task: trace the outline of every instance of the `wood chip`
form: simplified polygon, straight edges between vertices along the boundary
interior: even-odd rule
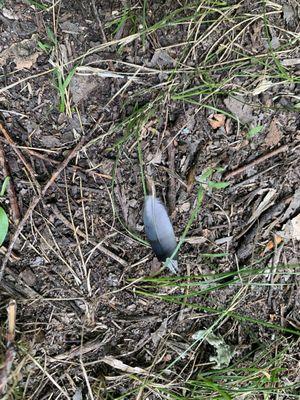
[[[266,145],[269,147],[273,147],[277,145],[280,141],[282,138],[282,133],[278,127],[276,119],[274,118],[271,123],[267,134],[265,140]]]

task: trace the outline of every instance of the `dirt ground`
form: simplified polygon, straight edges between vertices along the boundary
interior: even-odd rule
[[[0,381],[7,380],[3,393],[4,399],[298,399],[299,375],[300,294],[299,290],[300,190],[300,85],[300,6],[296,0],[270,2],[230,1],[68,1],[20,1],[0,0],[0,61],[1,183],[10,170],[10,189],[0,201],[10,218],[9,233],[1,249],[0,264],[5,267],[0,290],[1,328],[0,350],[5,368],[0,371]],[[142,216],[145,174],[153,177],[158,195],[166,204],[178,238],[186,232],[179,256],[180,274],[174,277],[157,262],[145,238]],[[16,327],[12,365],[7,369],[7,305],[12,298],[17,304]],[[203,330],[223,339],[230,356],[221,369],[215,369],[216,347],[204,338],[194,339]]]

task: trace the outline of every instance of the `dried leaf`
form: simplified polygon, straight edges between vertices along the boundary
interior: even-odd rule
[[[275,118],[274,118],[271,123],[267,134],[265,140],[265,142],[268,147],[272,147],[277,145],[280,141],[282,137],[282,134],[277,125],[276,120]]]
[[[80,387],[78,387],[75,392],[73,396],[72,400],[81,400],[83,399],[82,390]]]
[[[70,83],[70,89],[72,97],[74,104],[78,104],[82,101],[87,99],[96,88],[99,88],[99,79],[101,78],[95,78],[94,76],[86,75],[74,75],[73,78]]]
[[[300,58],[295,58],[293,59],[286,59],[281,61],[281,64],[284,66],[292,66],[299,65],[300,63]]]
[[[215,244],[217,245],[228,244],[232,242],[233,238],[233,236],[228,236],[226,237],[220,238],[215,240]]]
[[[139,374],[148,375],[148,371],[147,371],[144,369],[137,367],[132,367],[115,358],[111,356],[107,356],[103,358],[102,357],[101,361],[112,367],[127,373]]]
[[[224,126],[226,117],[225,116],[224,114],[214,114],[210,116],[209,115],[208,121],[211,126],[213,129],[217,129],[223,126]]]
[[[274,85],[275,84],[271,81],[264,79],[257,85],[257,86],[253,91],[253,96],[259,95],[260,94],[266,91]]]
[[[4,7],[1,10],[2,15],[6,18],[12,20],[18,20],[20,19],[20,15],[19,15],[12,10]],[[0,3],[0,8],[3,3],[1,1]]]
[[[30,69],[36,62],[40,54],[41,53],[37,52],[24,57],[18,57],[18,56],[15,58],[16,66],[17,69]]]
[[[283,221],[285,221],[293,215],[295,215],[296,212],[299,208],[300,210],[300,188],[298,188],[295,192],[289,205],[282,218]]]
[[[37,36],[33,35],[31,39],[26,39],[20,42],[12,44],[9,48],[3,51],[0,55],[0,66],[4,65],[10,58],[15,62],[17,69],[29,69],[36,63],[38,56],[42,53],[36,51],[37,45]]]
[[[162,67],[169,66],[174,66],[176,63],[175,59],[170,56],[165,50],[157,49],[154,54],[151,61],[151,65],[154,66]]]
[[[161,164],[162,160],[162,152],[161,150],[157,150],[155,154],[151,160],[150,162],[151,164],[155,164],[157,165]]]
[[[293,240],[300,240],[300,214],[299,214],[291,220],[285,225],[284,230],[284,234],[285,238]]]
[[[191,206],[192,205],[188,202],[186,202],[178,206],[178,211],[181,212],[188,212],[190,210]]]
[[[260,43],[262,35],[262,21],[257,21],[257,22],[253,24],[252,29],[253,29],[252,33],[250,30],[250,36],[252,44],[252,48],[256,53],[257,51],[257,44]]]
[[[155,346],[157,346],[161,340],[166,334],[167,330],[167,327],[168,319],[165,319],[157,330],[151,334],[151,338],[154,345]]]
[[[206,238],[202,236],[191,236],[193,237],[189,237],[185,238],[184,242],[186,243],[193,244],[202,244],[207,242],[207,238]]]
[[[247,124],[253,121],[254,120],[252,107],[247,104],[245,98],[242,96],[237,96],[235,97],[229,97],[224,100],[224,102],[229,111],[233,113],[240,121],[243,124]]]
[[[276,195],[276,190],[274,189],[269,189],[268,192],[263,199],[256,209],[254,210],[250,219],[249,220],[248,224],[250,224],[254,221],[258,219],[259,217],[263,212],[274,204],[274,200]]]
[[[192,339],[199,340],[203,338],[212,346],[216,349],[217,352],[216,356],[211,356],[209,360],[217,364],[212,368],[216,369],[220,369],[228,367],[235,353],[230,346],[226,344],[223,338],[214,334],[214,333],[210,332],[206,334],[207,330],[201,330],[194,334]]]
[[[262,256],[267,252],[271,251],[272,250],[282,242],[283,240],[282,236],[276,234],[274,237],[274,239],[269,241],[266,246],[264,250],[260,255],[261,256]]]
[[[284,4],[283,7],[283,16],[284,20],[288,26],[294,23],[296,19],[296,12],[292,5],[286,4]]]
[[[193,186],[195,182],[196,166],[197,165],[192,165],[187,174],[187,192],[189,192],[191,191]]]

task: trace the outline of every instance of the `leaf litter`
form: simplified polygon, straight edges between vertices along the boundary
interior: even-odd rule
[[[235,354],[235,352],[231,346],[227,345],[222,337],[209,331],[201,330],[193,335],[193,339],[198,340],[202,339],[202,338],[215,348],[216,352],[216,356],[210,356],[209,361],[216,364],[212,367],[215,369],[221,369],[225,368],[229,366],[231,361]]]
[[[20,42],[12,44],[10,47],[0,53],[0,66],[5,65],[9,58],[16,64],[16,68],[21,70],[26,69],[30,69],[36,62],[41,52],[36,51],[37,45],[37,35],[33,35],[30,39],[25,39]]]
[[[278,126],[278,123],[275,117],[271,122],[268,132],[265,138],[265,142],[268,147],[274,147],[277,145],[278,145],[282,138],[282,133]]]
[[[209,116],[208,121],[210,125],[213,129],[217,129],[223,126],[224,126],[226,117],[225,116],[224,114],[211,114],[213,115]]]
[[[165,396],[191,398],[211,398],[222,395],[216,389],[226,387],[231,397],[245,395],[244,389],[255,388],[254,396],[289,396],[284,379],[296,380],[295,341],[298,278],[294,266],[298,262],[297,217],[299,213],[294,195],[299,187],[298,153],[299,149],[298,114],[293,111],[299,101],[299,90],[277,70],[286,58],[300,59],[296,49],[291,46],[296,34],[287,32],[281,5],[267,1],[267,19],[256,25],[234,25],[260,16],[249,2],[238,3],[233,7],[219,3],[198,28],[196,15],[209,12],[209,7],[196,9],[192,3],[183,10],[173,1],[158,6],[153,2],[142,2],[144,7],[124,8],[124,1],[115,3],[121,9],[118,32],[109,23],[114,19],[109,2],[78,3],[62,2],[42,11],[25,3],[6,0],[8,8],[27,17],[5,26],[0,39],[3,50],[30,38],[38,31],[39,41],[59,42],[58,51],[69,67],[81,65],[70,81],[70,111],[78,120],[78,135],[93,133],[88,143],[57,178],[56,182],[29,219],[14,249],[17,255],[6,268],[1,293],[1,306],[5,307],[11,295],[18,300],[17,335],[42,370],[20,350],[16,355],[21,369],[10,382],[40,398],[61,396],[61,387],[72,398],[77,388],[82,388],[83,397],[144,398],[158,399]],[[33,65],[19,71],[9,57],[5,60],[1,105],[6,126],[16,146],[21,149],[38,182],[45,182],[80,138],[71,136],[69,117],[57,109],[59,95],[50,71],[49,54],[46,47]],[[201,175],[209,167],[215,175],[206,181],[203,202],[180,249],[181,275],[172,277],[157,264],[145,239],[142,221],[143,185],[141,172],[150,168],[160,196],[171,208],[176,237],[180,238],[196,208]],[[23,216],[36,193],[12,146],[5,144],[13,170],[20,205]],[[239,295],[234,311],[218,324],[216,337],[210,337],[212,347],[207,343],[194,347],[193,332],[200,330],[207,332],[230,307],[232,299]],[[272,382],[259,379],[250,372],[253,365],[262,370],[279,371]],[[277,243],[276,234],[289,223],[292,240]],[[278,28],[268,30],[274,40],[271,50],[266,45],[264,24]],[[245,133],[259,126],[265,127],[262,132],[245,141]],[[273,280],[266,284],[261,275],[271,264]],[[210,365],[231,367],[216,376]],[[272,238],[275,246],[261,256],[261,251]],[[76,24],[79,34],[65,28],[67,21]],[[295,64],[287,67],[291,81],[295,79]],[[282,134],[280,139],[272,124],[274,119]],[[200,376],[206,376],[206,384],[213,382],[214,386],[203,386]],[[261,76],[275,84],[262,86]],[[220,94],[210,82],[222,85]],[[169,158],[169,144],[174,152],[173,162]],[[276,48],[276,34],[284,51]],[[108,42],[102,41],[101,24]],[[213,43],[218,43],[218,54],[213,51]],[[230,77],[230,83],[223,85],[224,77]],[[232,373],[242,380],[232,382]],[[231,42],[239,33],[240,43]],[[232,172],[228,186],[226,171]],[[265,9],[257,5],[259,12],[264,15]],[[191,10],[194,19],[185,19]],[[240,257],[244,242],[248,247]],[[256,87],[260,94],[252,96]],[[195,376],[198,387],[192,386]],[[240,352],[232,358],[233,350]],[[25,123],[29,118],[32,128]],[[268,355],[261,353],[267,347]]]
[[[243,124],[249,124],[255,121],[255,118],[253,114],[253,109],[248,103],[245,97],[240,95],[235,95],[237,96],[232,96],[225,99],[224,102],[229,111],[233,113],[240,121]]]

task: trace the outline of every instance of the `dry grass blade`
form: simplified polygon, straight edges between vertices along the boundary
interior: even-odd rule
[[[30,176],[32,180],[35,184],[36,189],[39,191],[40,189],[39,185],[36,180],[36,175],[30,164],[29,164],[24,156],[17,146],[16,146],[14,141],[12,139],[7,130],[2,123],[1,121],[0,124],[0,130],[2,134],[7,141],[11,146],[14,151],[18,157],[24,165]]]
[[[17,225],[19,222],[21,215],[19,207],[18,200],[14,184],[12,175],[8,164],[6,160],[3,146],[1,142],[0,143],[0,164],[2,167],[3,172],[5,177],[9,177],[10,181],[8,187],[8,194],[10,202],[12,213],[13,222]]]
[[[146,375],[150,374],[146,370],[139,367],[132,367],[115,358],[111,356],[107,356],[99,360],[106,364],[114,368],[122,371],[128,373],[133,374]]]
[[[39,203],[42,198],[44,197],[48,190],[54,183],[60,174],[66,167],[69,163],[77,154],[81,149],[89,138],[89,135],[87,135],[82,137],[76,146],[70,151],[68,155],[65,159],[57,168],[41,191],[41,194],[33,198],[24,216],[20,222],[12,238],[6,254],[2,263],[0,270],[0,281],[2,280],[3,274],[8,261],[16,241],[23,229],[27,221],[31,215],[35,208]]]
[[[68,361],[83,355],[87,354],[96,350],[102,345],[102,341],[100,340],[96,340],[91,342],[83,343],[82,345],[75,347],[71,350],[62,354],[60,354],[50,358],[49,361],[51,362]]]
[[[5,122],[0,133],[5,158],[13,176],[23,217],[11,238],[8,250],[1,248],[0,275],[4,306],[8,295],[18,300],[17,332],[21,333],[15,344],[18,359],[7,374],[5,400],[70,399],[168,400],[183,399],[295,399],[298,394],[299,318],[297,314],[299,275],[299,131],[299,16],[296,0],[258,2],[240,1],[128,1],[124,0],[79,2],[35,0],[17,2],[0,0],[0,17],[4,27],[1,32],[0,49],[19,49],[24,43],[24,35],[38,34],[38,48],[28,49],[3,65],[0,104]],[[172,275],[156,260],[146,241],[142,210],[147,174],[156,182],[157,197],[171,208],[175,236],[179,238],[181,274]],[[23,54],[26,62],[27,51],[40,54],[25,65],[20,58]],[[9,337],[13,338],[14,315],[11,311],[8,325]],[[14,216],[7,197],[1,199],[4,210]],[[209,338],[219,339],[216,349],[209,342]],[[32,174],[42,186],[38,192]],[[0,343],[5,354],[7,339]]]
[[[93,244],[95,247],[97,249],[104,254],[112,259],[116,261],[120,264],[125,267],[128,265],[127,262],[106,248],[100,243],[97,243],[94,239],[90,238],[89,237],[89,242]],[[57,218],[61,220],[66,226],[72,230],[74,230],[74,227],[72,223],[67,220],[64,216],[58,209],[56,206],[52,206],[53,211]],[[87,237],[85,233],[79,229],[75,229],[78,236],[80,236],[86,240],[87,240]]]
[[[4,394],[6,390],[7,385],[16,353],[14,345],[15,334],[16,316],[16,304],[15,300],[10,300],[7,310],[8,319],[8,323],[6,339],[6,350],[4,359],[3,364],[0,369],[0,394]]]
[[[31,361],[42,371],[43,375],[45,375],[51,382],[59,391],[66,399],[71,400],[71,398],[68,394],[56,381],[46,369],[33,357],[29,354],[28,356]]]

